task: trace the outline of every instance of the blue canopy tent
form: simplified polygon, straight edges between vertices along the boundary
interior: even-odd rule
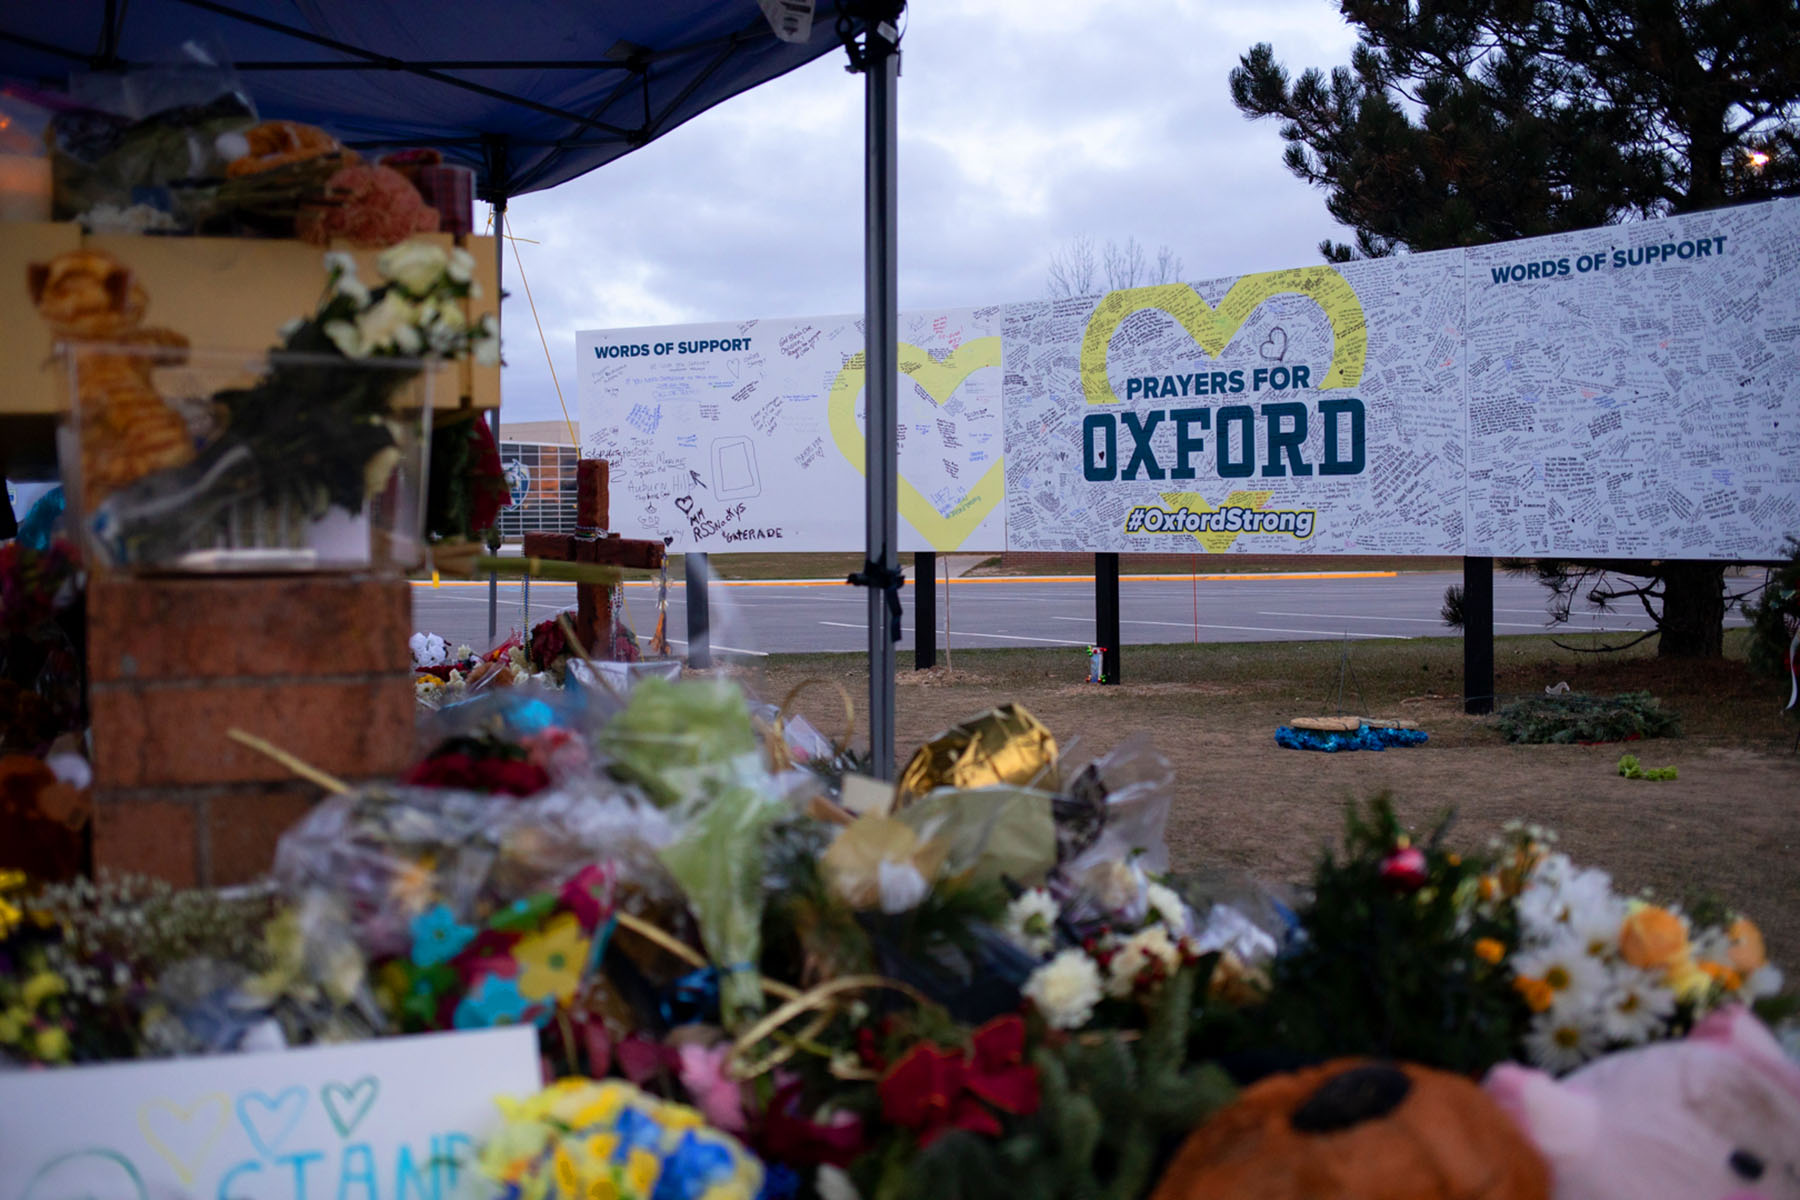
[[[0,82],[58,86],[74,71],[121,71],[158,62],[186,42],[219,47],[245,79],[262,116],[320,124],[358,150],[427,145],[477,172],[477,194],[503,212],[509,198],[565,182],[637,149],[714,105],[843,45],[866,80],[866,265],[868,353],[868,543],[866,568],[851,580],[869,588],[871,749],[878,773],[892,777],[894,644],[899,630],[895,443],[896,320],[894,174],[900,0],[610,0],[512,0],[504,5],[466,0],[358,0],[354,3],[299,0],[67,0],[55,4],[10,4],[0,16]]]

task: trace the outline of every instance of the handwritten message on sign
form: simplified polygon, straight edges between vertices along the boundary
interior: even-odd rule
[[[266,1054],[236,1055],[0,1074],[0,1200],[446,1200],[465,1193],[471,1153],[497,1122],[496,1095],[527,1095],[541,1085],[534,1029],[510,1028],[482,1032],[437,1034]]]
[[[1800,200],[1788,199],[1502,244],[1124,289],[1102,295],[899,314],[897,496],[901,549],[1196,553],[1775,558],[1800,527]],[[671,551],[858,550],[864,545],[866,380],[861,322],[842,317],[578,333],[583,454],[612,461],[616,520],[627,536],[671,538]]]

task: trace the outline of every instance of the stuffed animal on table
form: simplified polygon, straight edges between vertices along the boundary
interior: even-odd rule
[[[151,380],[154,368],[186,360],[188,340],[175,331],[142,326],[148,302],[146,293],[128,268],[105,253],[79,249],[29,267],[27,283],[34,306],[58,338],[94,344],[75,347],[74,398],[79,410],[84,499],[91,510],[103,497],[153,472],[187,464],[196,454],[187,423],[162,400]]]
[[[1546,1200],[1550,1176],[1544,1161],[1501,1109],[1468,1079],[1414,1064],[1348,1059],[1261,1080],[1189,1135],[1150,1200]]]
[[[1486,1079],[1485,1089],[1517,1120],[1551,1164],[1555,1200],[1773,1200],[1800,1198],[1800,1065],[1787,1058],[1769,1030],[1741,1006],[1710,1014],[1682,1041],[1661,1043],[1601,1057],[1559,1081],[1539,1072],[1511,1065],[1496,1067]]]

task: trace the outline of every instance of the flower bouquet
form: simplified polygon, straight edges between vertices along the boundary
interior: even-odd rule
[[[431,377],[442,362],[468,353],[485,362],[497,361],[497,339],[492,323],[470,327],[462,302],[474,293],[471,258],[460,250],[409,241],[386,251],[378,261],[382,282],[364,285],[349,255],[326,254],[326,293],[314,315],[289,323],[277,348],[257,356],[170,349],[154,330],[108,329],[115,342],[72,342],[65,346],[66,375],[82,450],[84,529],[101,562],[116,566],[157,565],[215,569],[384,564],[415,565],[420,561]]]

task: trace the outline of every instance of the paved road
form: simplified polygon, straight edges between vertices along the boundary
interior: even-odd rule
[[[1125,644],[1326,639],[1388,639],[1450,635],[1438,614],[1446,587],[1462,580],[1457,573],[1409,573],[1382,577],[1273,578],[1255,575],[1203,578],[1125,578],[1121,584],[1121,630]],[[749,654],[867,649],[865,594],[836,583],[715,583],[709,588],[714,650]],[[1038,577],[956,579],[949,587],[950,644],[954,648],[1051,646],[1084,647],[1094,639],[1094,589],[1092,580]],[[479,648],[487,643],[487,584],[414,588],[414,626]],[[1545,593],[1533,580],[1495,576],[1496,634],[1545,633]],[[574,603],[572,585],[533,583],[529,590],[529,620],[537,622]],[[655,585],[633,583],[626,588],[627,620],[646,638],[655,624]],[[1577,614],[1570,624],[1575,631],[1642,629],[1648,625],[1643,613]],[[527,622],[519,584],[502,582],[498,617],[502,634]],[[669,588],[670,640],[681,652],[687,631],[684,588],[678,583]],[[912,652],[912,603],[905,603],[903,654]],[[946,608],[946,585],[937,582],[939,630]],[[1745,624],[1735,613],[1727,625]]]

